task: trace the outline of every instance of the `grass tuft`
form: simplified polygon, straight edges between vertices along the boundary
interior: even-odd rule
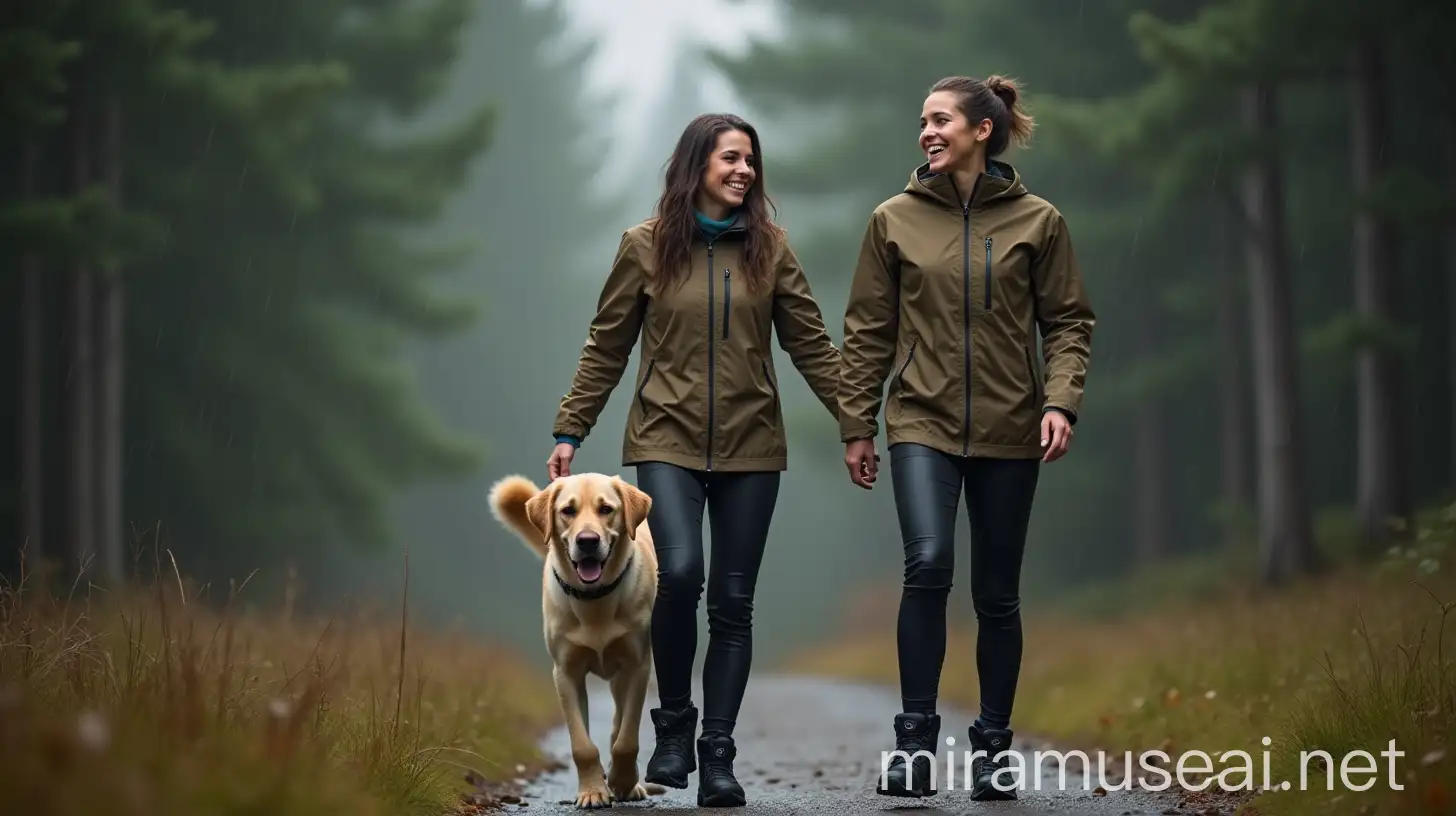
[[[24,573],[18,585],[0,587],[0,756],[0,800],[16,813],[89,814],[100,808],[118,816],[188,814],[439,814],[491,809],[512,792],[515,780],[547,765],[535,748],[537,736],[556,719],[550,683],[508,650],[453,632],[431,632],[409,626],[404,600],[393,619],[362,611],[328,620],[295,615],[291,597],[281,609],[261,612],[239,608],[246,581],[218,608],[203,602],[170,556],[157,559],[150,583],[111,593],[87,584],[84,571],[66,594],[28,589]]]

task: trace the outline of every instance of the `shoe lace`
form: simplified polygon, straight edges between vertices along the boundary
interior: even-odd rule
[[[911,754],[921,750],[931,750],[933,742],[930,736],[924,733],[903,733],[897,736],[896,748]]]
[[[736,781],[733,771],[731,761],[722,759],[704,760],[701,772],[706,779],[724,779]]]
[[[995,784],[1006,784],[994,780],[994,774],[999,770],[1009,766],[1009,760],[1005,758],[997,760],[993,753],[986,756],[977,756],[972,759],[972,775],[977,778],[986,777],[988,782]]]
[[[692,733],[672,732],[660,735],[657,739],[657,753],[669,752],[681,754],[691,752]]]

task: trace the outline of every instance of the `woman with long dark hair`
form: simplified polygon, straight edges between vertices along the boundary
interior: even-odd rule
[[[638,485],[654,499],[649,518],[659,559],[659,589],[651,628],[660,706],[650,711],[658,742],[643,779],[685,789],[689,772],[699,770],[699,806],[744,805],[744,791],[733,775],[734,727],[750,669],[753,597],[787,454],[779,387],[772,354],[773,333],[822,404],[837,418],[839,359],[804,274],[781,229],[771,219],[758,133],[747,121],[727,113],[698,116],[684,130],[667,166],[664,189],[653,217],[625,231],[603,289],[571,389],[563,400],[553,429],[558,441],[547,464],[550,479],[569,474],[571,461],[621,377],[639,335],[643,340],[623,445],[623,465],[636,465]],[[710,637],[703,672],[702,734],[694,749],[698,712],[691,700],[691,675],[696,653],[697,609],[705,578],[702,519],[709,510],[713,561],[707,568],[707,608]]]
[[[936,83],[922,104],[919,144],[926,160],[912,172],[904,190],[877,207],[869,220],[847,304],[840,406],[846,465],[855,484],[870,489],[877,475],[877,420],[886,379],[885,416],[894,496],[904,547],[904,578],[897,626],[902,710],[894,719],[896,747],[906,755],[936,751],[941,726],[935,707],[946,642],[946,608],[955,562],[955,523],[963,492],[971,525],[971,592],[979,629],[976,652],[981,694],[979,715],[969,729],[974,799],[1014,798],[1002,752],[1011,748],[1011,716],[1021,663],[1020,570],[1041,464],[1064,456],[1072,439],[1088,370],[1094,317],[1065,218],[1051,203],[1029,192],[1015,167],[997,157],[1011,144],[1029,139],[1034,121],[1020,105],[1018,86],[1006,77],[948,77]],[[922,756],[909,762],[896,755],[883,774],[881,794],[915,797],[933,794],[929,762]],[[1035,360],[1039,328],[1045,373]]]

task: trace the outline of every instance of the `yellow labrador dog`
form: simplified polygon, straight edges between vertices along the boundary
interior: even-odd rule
[[[658,584],[656,551],[646,521],[652,502],[648,495],[619,476],[584,473],[557,478],[542,490],[522,475],[503,477],[490,490],[489,503],[496,519],[519,536],[544,561],[542,594],[545,644],[553,664],[553,678],[568,731],[579,787],[576,803],[579,808],[610,807],[614,801],[637,801],[666,791],[660,786],[641,783],[638,769],[639,731],[652,665],[650,622]],[[588,735],[586,675],[595,674],[608,682],[614,703],[610,771],[603,771],[599,750]]]

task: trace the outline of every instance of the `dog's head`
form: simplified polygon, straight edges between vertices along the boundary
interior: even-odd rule
[[[646,519],[652,503],[649,495],[619,477],[595,473],[583,473],[556,479],[526,503],[526,512],[531,521],[542,533],[551,551],[580,583],[591,586],[601,580],[614,554],[625,551],[639,524]]]

